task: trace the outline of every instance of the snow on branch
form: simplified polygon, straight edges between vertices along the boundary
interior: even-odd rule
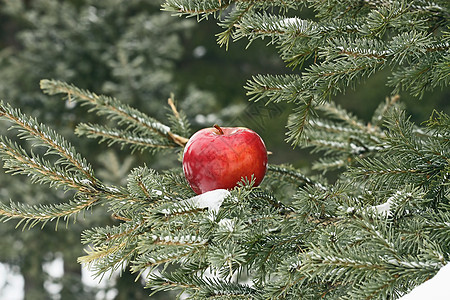
[[[442,267],[436,275],[431,279],[416,287],[409,293],[400,298],[399,300],[421,300],[425,299],[442,300],[448,300],[450,293],[450,289],[449,285],[450,281],[450,263],[446,263],[448,264]]]

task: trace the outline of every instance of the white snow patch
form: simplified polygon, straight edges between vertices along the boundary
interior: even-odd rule
[[[395,194],[390,197],[383,203],[375,206],[371,206],[363,209],[362,210],[375,212],[382,216],[386,216],[386,217],[391,215],[391,210],[392,206],[396,200],[404,194],[402,191],[397,191]],[[348,207],[346,211],[348,212],[346,213],[352,213],[355,211],[355,207]],[[405,194],[407,196],[411,196],[410,192]]]
[[[230,192],[225,189],[216,189],[196,196],[191,198],[186,201],[194,207],[199,208],[207,208],[211,212],[217,213],[219,209],[225,198],[229,196]]]
[[[425,299],[442,300],[448,300],[450,297],[450,263],[441,268],[439,272],[431,279],[416,287],[411,292],[404,296],[398,300],[421,300]]]
[[[24,299],[24,279],[20,272],[10,267],[6,264],[0,263],[0,299],[16,300],[20,300]]]
[[[64,263],[63,256],[60,252],[55,254],[55,259],[49,262],[44,263],[42,267],[45,272],[51,277],[44,282],[44,286],[49,293],[55,297],[57,297],[63,288],[63,286],[61,283],[53,282],[54,279],[60,279],[64,274]]]
[[[281,26],[297,25],[301,20],[300,20],[297,18],[286,18],[284,19],[279,22]]]
[[[153,189],[152,188],[151,192],[159,196],[161,196],[163,193],[161,190]]]
[[[230,232],[232,232],[234,231],[235,223],[236,223],[235,220],[230,219],[226,218],[221,220],[218,223],[219,227],[220,227]]]
[[[392,197],[386,201],[386,202],[379,205],[374,206],[372,207],[375,211],[384,216],[388,216],[392,213],[390,211],[393,200],[392,202]]]

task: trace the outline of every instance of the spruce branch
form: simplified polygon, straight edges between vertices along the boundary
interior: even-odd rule
[[[295,145],[305,141],[302,137],[313,109],[329,101],[329,97],[344,92],[382,69],[391,68],[392,74],[389,83],[394,89],[395,94],[405,89],[420,98],[425,92],[439,86],[447,86],[449,81],[448,70],[448,35],[445,31],[448,24],[449,14],[446,5],[424,1],[366,1],[362,2],[342,1],[331,1],[327,3],[306,3],[294,1],[233,1],[220,3],[178,0],[178,7],[189,6],[191,14],[203,15],[202,9],[209,5],[213,6],[216,12],[224,12],[226,21],[221,23],[225,30],[222,42],[228,43],[231,36],[235,39],[247,38],[250,43],[256,39],[269,38],[269,44],[275,44],[279,49],[281,58],[294,67],[301,65],[309,58],[314,57],[314,62],[297,78],[278,76],[256,76],[247,84],[248,94],[255,101],[267,98],[267,102],[294,101],[298,106],[288,125],[288,141]],[[316,9],[316,19],[302,19],[298,17],[287,17],[287,8],[298,8],[304,5]],[[222,10],[220,4],[233,4]],[[296,81],[291,83],[287,82],[290,78]],[[266,10],[275,7],[280,10]]]
[[[320,64],[316,64],[309,66],[303,76],[304,78],[304,85],[314,87],[318,100],[325,101],[331,96],[344,91],[349,86],[355,85],[360,80],[368,77],[383,68],[385,64],[385,60],[372,57],[359,57],[361,58],[354,59],[330,61],[326,61]]]
[[[257,3],[253,1],[243,2],[237,2],[236,6],[224,20],[218,24],[222,27],[227,29],[226,30],[217,35],[218,39],[217,41],[220,46],[225,45],[226,49],[228,49],[230,38],[234,30],[234,28],[246,14],[248,14],[252,9],[255,5]]]
[[[450,222],[450,214],[448,210],[446,211],[440,212],[435,215],[431,218],[424,218],[421,220],[424,225],[424,229],[426,233],[430,235],[430,240],[435,240],[442,241],[442,245],[443,251],[450,251]]]
[[[314,109],[316,105],[316,100],[313,95],[306,95],[303,101],[299,106],[295,108],[293,113],[289,116],[287,124],[288,131],[287,134],[286,142],[290,142],[294,146],[300,144],[303,140],[304,136],[303,134],[306,128],[309,123],[310,118],[316,114]]]
[[[372,126],[381,127],[384,123],[391,110],[396,108],[402,108],[399,103],[400,96],[399,95],[395,95],[390,97],[386,97],[385,101],[380,103],[373,114],[372,118],[371,119],[370,126]]]
[[[118,124],[126,126],[126,130],[134,134],[144,135],[151,138],[158,139],[166,139],[168,143],[172,143],[173,147],[183,145],[187,142],[187,138],[182,137],[172,132],[170,128],[153,118],[117,100],[117,99],[95,94],[88,91],[82,90],[72,85],[60,81],[48,80],[41,80],[41,87],[45,93],[52,95],[62,93],[67,94],[70,100],[79,102],[84,105],[88,105],[92,106],[91,111],[95,111],[100,115],[104,115],[118,122]],[[114,139],[111,135],[108,140]],[[124,140],[119,140],[120,143],[124,143]],[[156,144],[157,148],[160,142]]]
[[[22,174],[30,176],[32,182],[36,182],[44,184],[48,184],[52,187],[62,187],[66,189],[75,189],[84,192],[88,192],[92,190],[91,182],[79,176],[75,176],[60,166],[58,165],[53,165],[49,162],[44,160],[40,157],[32,153],[28,154],[22,147],[5,137],[0,137],[0,154],[4,162],[4,166],[11,174]]]
[[[11,202],[9,206],[0,203],[0,214],[1,216],[0,221],[7,221],[18,218],[20,219],[16,227],[23,225],[23,228],[31,228],[42,222],[41,229],[50,221],[56,221],[55,229],[57,230],[60,219],[62,218],[68,223],[71,217],[73,217],[75,222],[75,216],[81,212],[90,208],[94,205],[99,203],[99,199],[95,197],[92,197],[76,195],[73,200],[66,203],[47,205],[29,205]]]
[[[410,226],[411,222],[401,224],[402,228],[396,232],[391,223],[385,218],[379,220],[366,218],[351,218],[339,227],[324,229],[327,236],[331,234],[332,240],[311,244],[311,251],[302,255],[301,263],[297,268],[300,273],[309,272],[311,279],[316,278],[320,280],[328,279],[338,290],[340,289],[348,295],[371,295],[386,296],[404,290],[403,281],[416,280],[422,281],[436,273],[439,268],[446,264],[442,251],[435,247],[433,242],[423,244],[416,255],[405,255],[404,249],[397,249],[404,247],[403,243],[398,243],[399,236],[396,235]],[[407,237],[402,236],[402,241]],[[409,249],[406,253],[411,253]],[[354,282],[359,284],[353,285]]]
[[[128,131],[95,124],[86,124],[82,123],[77,126],[75,132],[81,136],[86,136],[90,138],[99,138],[99,143],[106,142],[109,147],[117,143],[122,146],[129,146],[132,151],[139,150],[142,152],[145,150],[156,151],[159,149],[173,148],[178,147],[166,139],[147,137],[138,137]],[[181,144],[185,141],[173,136],[173,141],[177,140],[177,144]]]
[[[93,174],[92,167],[78,154],[73,146],[53,130],[42,124],[38,123],[38,121],[30,117],[25,116],[17,109],[12,108],[9,104],[5,104],[1,101],[0,106],[0,117],[8,120],[14,123],[15,127],[19,129],[19,137],[23,139],[30,139],[36,142],[34,146],[42,146],[47,147],[46,155],[56,154],[62,158],[56,162],[56,165],[69,166],[68,170],[75,173],[85,179],[88,180],[90,185],[95,186],[96,184],[96,180]],[[7,148],[13,146],[4,139],[2,145]],[[17,153],[25,154],[23,150],[18,149]]]
[[[123,270],[126,266],[128,260],[131,260],[133,255],[135,251],[133,248],[128,248],[129,243],[123,241],[123,243],[109,247],[102,246],[98,247],[92,247],[85,249],[86,255],[78,258],[78,262],[85,265],[90,269],[95,271],[96,275],[102,277],[109,271]]]
[[[265,12],[260,13],[256,12],[251,15],[244,16],[236,27],[236,39],[247,37],[250,41],[250,42],[258,38],[263,39],[268,38],[272,39],[270,43],[276,44],[275,43],[281,44],[288,43],[289,39],[292,42],[288,45],[293,45],[292,41],[295,41],[299,38],[308,38],[315,34],[318,30],[317,23],[309,20],[304,20],[297,18],[291,18],[287,19],[284,16],[269,14]]]
[[[416,125],[406,118],[404,113],[394,110],[386,123],[388,129],[384,147],[382,153],[386,154],[379,157],[359,161],[361,166],[351,170],[356,179],[362,179],[365,175],[370,177],[369,184],[380,188],[384,185],[387,189],[394,184],[405,183],[409,182],[422,187],[426,187],[429,192],[429,196],[434,198],[436,203],[442,200],[447,188],[446,183],[448,181],[449,155],[448,147],[443,144],[441,139],[435,136],[423,135],[423,131],[418,129]]]
[[[303,90],[298,87],[302,85],[302,80],[300,76],[296,75],[270,76],[272,75],[257,75],[252,78],[253,79],[248,81],[245,87],[248,90],[246,95],[250,96],[250,101],[259,101],[265,98],[268,99],[265,104],[274,103],[278,103],[282,101],[291,102],[297,102]]]
[[[322,184],[311,179],[306,176],[298,171],[298,170],[294,168],[289,166],[277,165],[270,164],[269,166],[268,164],[268,171],[271,172],[275,173],[279,176],[281,176],[284,180],[288,180],[299,186],[308,185],[316,185],[326,190],[326,189]]]
[[[172,138],[174,142],[182,147],[186,144],[188,140],[185,136],[191,136],[190,125],[186,116],[183,111],[178,111],[175,104],[174,99],[173,93],[169,99],[168,97],[168,103],[170,107],[172,112],[169,116],[169,121],[171,124],[171,131],[169,134],[171,138]]]
[[[311,118],[303,134],[303,139],[301,144],[305,147],[313,147],[313,152],[321,152],[324,154],[318,161],[313,163],[313,168],[318,170],[327,171],[354,165],[362,158],[375,156],[386,148],[385,141],[387,137],[386,128],[386,121],[393,110],[401,107],[398,101],[399,96],[393,96],[379,105],[372,118],[372,123],[366,123],[360,120],[344,109],[333,103],[326,103],[316,108],[317,115]]]
[[[130,267],[133,272],[139,272],[146,269],[153,270],[160,266],[166,266],[170,264],[174,265],[179,264],[183,264],[189,261],[201,263],[200,258],[205,256],[206,250],[206,245],[202,245],[190,246],[187,242],[183,245],[176,245],[179,243],[173,243],[165,242],[165,243],[146,245],[149,243],[140,243],[139,247],[146,250],[145,254],[141,249],[141,253],[132,261],[133,265]],[[183,237],[187,239],[191,237]],[[151,239],[151,237],[145,236]]]
[[[228,282],[223,281],[213,277],[212,278],[200,277],[194,274],[188,275],[181,273],[174,272],[170,273],[165,273],[161,275],[151,275],[148,287],[152,288],[156,291],[164,291],[182,288],[183,289],[187,290],[191,297],[200,298],[229,299],[248,299],[257,297],[259,293],[256,289],[243,284]]]
[[[40,123],[35,119],[22,114],[19,109],[14,109],[8,104],[1,102],[0,107],[0,117],[14,123],[13,127],[19,131],[18,138],[33,141],[30,154],[20,145],[4,136],[0,137],[0,155],[4,162],[4,166],[11,174],[20,174],[29,176],[32,182],[43,184],[48,184],[52,187],[61,187],[75,192],[74,199],[66,203],[47,205],[25,205],[12,202],[9,206],[2,204],[0,211],[3,221],[20,218],[19,224],[25,221],[25,226],[32,227],[42,222],[42,227],[50,221],[57,220],[57,225],[61,218],[68,220],[82,211],[85,211],[93,206],[106,200],[116,199],[122,201],[129,198],[122,189],[105,185],[95,178],[92,168],[87,162],[75,149],[71,144],[53,130]],[[41,147],[46,148],[45,154],[39,155],[31,150]],[[51,156],[57,156],[57,159],[43,159]]]
[[[137,235],[142,228],[143,222],[142,220],[127,220],[114,226],[96,227],[89,229],[84,230],[81,237],[82,244],[89,244],[94,247],[98,247],[107,245],[108,246],[123,242],[128,236],[133,235]]]
[[[441,139],[445,144],[446,146],[450,141],[450,132],[448,131],[448,127],[450,127],[450,117],[448,114],[434,110],[431,115],[430,117],[425,123],[435,138]]]
[[[448,86],[448,33],[441,33],[448,24],[448,6],[420,0],[408,1],[370,0],[366,1],[336,0],[311,2],[283,0],[167,0],[165,9],[183,15],[205,18],[211,15],[220,17],[224,28],[223,42],[240,38],[267,38],[279,48],[280,55],[290,66],[297,66],[314,57],[312,65],[299,75],[255,76],[247,84],[248,94],[253,101],[290,102],[296,106],[288,121],[288,140],[296,146],[309,145],[324,154],[315,167],[325,171],[334,166],[347,167],[347,171],[338,175],[335,183],[326,183],[322,178],[310,177],[290,166],[269,165],[267,177],[260,188],[254,188],[249,179],[231,191],[219,190],[207,195],[194,196],[179,168],[159,173],[145,166],[133,169],[128,176],[126,187],[107,186],[96,180],[87,163],[67,144],[45,128],[17,113],[0,112],[18,126],[21,138],[30,139],[49,150],[41,157],[6,138],[0,139],[0,153],[9,172],[28,175],[35,181],[76,191],[74,199],[68,203],[46,206],[28,206],[14,203],[0,206],[3,221],[18,217],[27,228],[53,220],[67,220],[99,203],[107,203],[116,225],[87,229],[82,236],[88,252],[79,261],[93,268],[100,276],[108,271],[128,267],[137,274],[147,276],[147,286],[157,291],[181,289],[194,298],[318,299],[395,298],[409,291],[412,286],[426,280],[449,262],[450,186],[449,115],[435,112],[424,128],[415,125],[399,109],[398,97],[391,97],[379,106],[370,123],[362,121],[337,105],[329,104],[329,97],[356,85],[381,69],[392,68],[391,84],[396,90],[404,88],[419,94],[435,86]],[[63,82],[41,81],[42,88],[49,94],[64,93],[72,100],[92,107],[92,111],[118,122],[119,129],[89,123],[78,125],[77,133],[140,150],[163,148],[180,149],[187,141],[189,125],[183,113],[178,111],[172,96],[168,101],[170,113],[168,126],[112,98],[96,95]],[[313,21],[287,17],[287,9],[310,5],[317,13]],[[292,190],[282,195],[270,187],[286,182]],[[243,284],[242,280],[248,278],[254,285]],[[169,272],[168,266],[177,266],[176,272]],[[56,163],[51,160],[51,155],[57,155]]]
[[[82,233],[82,242],[88,245],[85,251],[87,254],[78,258],[78,262],[85,265],[96,272],[97,276],[102,276],[107,272],[125,268],[137,255],[137,245],[139,238],[144,232],[147,229],[141,216],[137,215],[132,219],[122,219],[123,223],[113,226],[98,227],[86,230]]]
[[[233,0],[219,0],[217,1],[213,0],[203,1],[195,0],[191,1],[181,0],[167,0],[162,6],[163,10],[171,12],[176,16],[186,16],[191,17],[196,16],[199,20],[206,19],[211,15],[215,16],[221,11],[229,7],[239,1]]]

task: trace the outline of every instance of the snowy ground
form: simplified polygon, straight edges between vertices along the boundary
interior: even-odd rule
[[[24,300],[24,281],[22,276],[11,270],[5,265],[0,263],[0,300]],[[107,300],[114,299],[117,294],[116,289],[108,289],[106,281],[99,282],[99,280],[94,278],[92,274],[87,269],[82,269],[82,282],[88,287],[100,287],[102,290],[97,295],[96,299]],[[54,261],[43,266],[43,271],[47,272],[52,278],[60,278],[63,274],[63,262],[62,258],[56,258]],[[61,285],[57,284],[46,282],[45,287],[50,294],[58,295],[61,289]],[[58,299],[57,295],[55,299]]]

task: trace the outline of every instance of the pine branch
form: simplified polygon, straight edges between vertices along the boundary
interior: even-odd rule
[[[155,290],[155,292],[160,291],[165,291],[177,289],[183,289],[188,291],[191,297],[200,298],[229,299],[248,299],[257,297],[259,293],[256,289],[243,284],[227,282],[222,281],[216,278],[203,278],[194,274],[188,275],[181,273],[174,272],[170,273],[165,273],[161,276],[153,275],[150,278],[149,287]]]
[[[174,148],[179,146],[173,143],[169,143],[167,139],[144,137],[138,137],[128,131],[95,124],[79,124],[77,127],[75,132],[80,136],[86,136],[90,138],[99,138],[99,143],[106,142],[109,147],[117,143],[121,144],[121,146],[130,146],[132,151],[139,150],[141,151],[148,150],[156,151],[160,149]]]
[[[375,111],[372,117],[370,122],[371,126],[375,126],[380,127],[383,125],[386,120],[386,116],[390,115],[392,110],[393,109],[397,107],[397,108],[401,108],[403,107],[399,106],[399,102],[400,96],[396,95],[391,97],[386,97],[386,98],[385,102],[381,102]]]
[[[12,108],[10,105],[0,102],[0,117],[12,121],[19,130],[19,137],[23,139],[30,139],[36,142],[34,146],[43,146],[48,148],[46,155],[56,154],[62,158],[56,162],[56,165],[69,166],[68,171],[73,172],[80,176],[89,182],[90,185],[95,186],[96,182],[91,166],[76,151],[74,147],[53,130],[42,124],[39,124],[35,119],[25,116],[17,109]],[[15,148],[12,144],[7,142],[7,140],[4,140],[3,147]],[[17,154],[24,155],[24,150],[18,149]]]
[[[286,141],[291,143],[294,146],[300,144],[303,140],[304,136],[303,134],[306,128],[309,123],[311,116],[315,114],[314,108],[317,104],[315,102],[314,96],[308,95],[304,99],[302,104],[295,109],[293,113],[289,116],[287,124],[288,131]]]
[[[52,187],[62,187],[66,189],[75,189],[84,192],[92,191],[92,186],[91,182],[79,176],[74,175],[58,165],[53,165],[49,162],[34,154],[29,155],[23,148],[16,143],[14,143],[5,137],[0,137],[0,154],[4,162],[4,166],[11,174],[22,174],[30,176],[32,182],[37,182],[43,184],[48,184]]]
[[[24,229],[28,227],[30,229],[40,223],[42,223],[41,228],[43,228],[49,221],[56,221],[55,229],[57,229],[60,219],[62,218],[68,223],[71,217],[73,217],[75,222],[75,216],[82,211],[90,208],[94,205],[99,203],[99,199],[95,197],[81,196],[77,194],[74,199],[66,203],[47,205],[34,205],[34,206],[18,203],[11,202],[9,206],[0,203],[0,215],[2,215],[0,221],[7,221],[18,218],[21,219],[16,226],[17,228],[22,224]]]
[[[326,189],[321,183],[316,182],[308,177],[301,173],[297,170],[293,168],[288,166],[274,165],[270,164],[268,167],[268,171],[271,172],[277,173],[277,175],[286,180],[292,181],[294,183],[299,186],[308,185],[316,185],[321,188]]]
[[[248,1],[247,3],[243,2],[237,2],[236,6],[224,20],[218,24],[222,27],[227,29],[216,36],[218,37],[217,41],[220,46],[226,45],[225,46],[228,50],[229,41],[235,26],[236,26],[244,16],[250,12],[255,5],[255,1]]]
[[[235,0],[224,0],[216,1],[212,0],[204,1],[195,0],[191,1],[181,0],[168,0],[162,5],[162,9],[166,11],[174,13],[175,16],[197,17],[199,20],[206,19],[212,14],[215,18],[219,12],[229,7],[234,4]]]
[[[91,111],[97,112],[97,114],[106,116],[113,120],[117,121],[119,125],[126,125],[126,130],[136,134],[141,134],[150,137],[157,137],[166,139],[174,145],[184,145],[188,139],[171,132],[169,127],[139,111],[127,105],[122,103],[116,99],[103,96],[99,96],[88,91],[82,90],[72,85],[60,81],[42,80],[41,87],[45,93],[52,95],[60,93],[67,94],[70,100],[79,102],[85,105],[92,105]]]
[[[78,154],[73,146],[53,130],[44,125],[38,123],[36,119],[26,116],[19,111],[6,104],[0,103],[0,117],[15,123],[13,128],[17,128],[19,132],[18,137],[22,139],[31,140],[33,147],[43,147],[47,150],[41,157],[33,152],[29,153],[17,143],[5,137],[0,137],[0,155],[4,162],[4,167],[13,174],[21,174],[29,176],[32,182],[48,184],[52,187],[61,187],[67,190],[74,190],[76,194],[73,200],[66,203],[47,205],[27,205],[12,203],[8,206],[2,204],[0,215],[3,215],[2,220],[9,220],[15,218],[21,218],[20,224],[25,221],[25,227],[32,227],[41,222],[43,227],[47,222],[54,220],[58,223],[61,218],[68,220],[79,213],[105,200],[116,199],[121,202],[128,197],[123,191],[117,188],[104,185],[95,178],[91,166]],[[42,156],[53,156],[60,157],[55,160],[45,160]]]
[[[356,179],[360,179],[364,176],[370,176],[370,183],[378,188],[382,188],[383,186],[387,189],[393,185],[397,185],[401,183],[412,183],[417,186],[426,187],[430,194],[429,197],[434,197],[437,203],[441,200],[447,189],[445,184],[449,167],[448,158],[450,154],[447,147],[443,145],[441,139],[431,136],[422,136],[421,132],[417,130],[416,126],[405,117],[404,113],[394,111],[386,126],[390,129],[387,135],[385,149],[381,152],[385,154],[377,158],[361,160],[361,166],[352,170]]]
[[[272,75],[258,75],[253,77],[251,81],[248,81],[245,87],[248,90],[247,95],[251,97],[249,101],[259,101],[267,97],[266,105],[270,103],[278,103],[282,101],[297,103],[300,98],[301,92],[305,90],[299,88],[302,84],[302,79],[297,75],[271,76]]]
[[[184,147],[185,143],[187,142],[185,138],[181,137],[191,136],[191,131],[189,122],[187,117],[183,111],[178,111],[175,104],[174,99],[174,95],[170,95],[172,96],[168,99],[168,103],[171,109],[171,114],[169,114],[168,119],[171,125],[171,130],[174,134],[170,137],[178,144]]]

